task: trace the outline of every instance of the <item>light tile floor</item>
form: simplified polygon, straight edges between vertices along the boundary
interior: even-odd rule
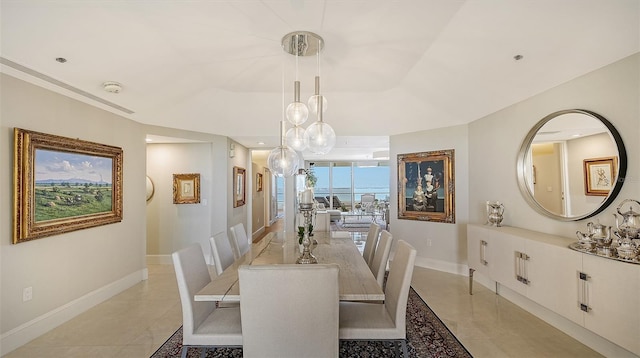
[[[416,291],[469,351],[475,357],[601,357],[601,355],[562,332],[479,284],[474,284],[472,296],[468,294],[468,277],[417,267],[414,270],[412,286]]]
[[[181,311],[173,267],[169,265],[149,265],[149,280],[138,284],[12,352],[4,357],[149,357],[181,324]],[[422,268],[415,268],[412,285],[467,348],[474,357],[591,357],[600,355],[480,285],[474,285],[474,296],[468,295],[467,278]]]

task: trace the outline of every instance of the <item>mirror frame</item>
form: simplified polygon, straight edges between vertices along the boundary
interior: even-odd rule
[[[523,141],[518,154],[516,166],[517,176],[517,180],[520,191],[527,202],[535,211],[547,217],[561,221],[579,221],[593,216],[601,212],[605,209],[615,200],[621,189],[625,179],[627,168],[627,155],[625,147],[621,137],[619,133],[609,121],[597,113],[581,109],[568,109],[554,112],[546,116],[532,127]],[[554,213],[541,206],[534,198],[526,182],[526,158],[534,138],[538,132],[546,123],[555,118],[565,114],[583,114],[598,120],[605,125],[614,140],[618,150],[618,167],[617,176],[615,184],[606,198],[597,209],[585,214],[576,216],[562,216]]]

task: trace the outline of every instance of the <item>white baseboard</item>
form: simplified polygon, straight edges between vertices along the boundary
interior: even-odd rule
[[[468,275],[468,266],[466,265],[433,259],[429,258],[417,257],[416,256],[415,265],[421,267],[454,274],[466,276]]]
[[[12,351],[47,332],[55,328],[91,308],[125,290],[145,279],[149,275],[146,268],[134,272],[114,282],[93,291],[66,304],[46,313],[7,332],[0,336],[0,355],[4,355]]]

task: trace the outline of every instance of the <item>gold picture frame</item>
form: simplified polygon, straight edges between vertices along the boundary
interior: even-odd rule
[[[195,204],[200,203],[200,173],[188,173],[186,174],[173,174],[173,204]]]
[[[245,189],[246,187],[246,170],[243,168],[237,166],[233,168],[233,188],[234,208],[239,207],[245,205],[246,197]]]
[[[13,215],[14,219],[13,240],[14,244],[63,233],[122,221],[123,209],[122,197],[123,151],[118,147],[17,128],[14,128],[14,161],[13,166],[14,198]]]
[[[455,223],[454,149],[404,154],[398,154],[398,219],[417,220],[450,223]]]
[[[615,157],[605,157],[603,158],[583,159],[584,172],[585,196],[608,196],[615,184],[614,179],[616,178],[617,158]]]

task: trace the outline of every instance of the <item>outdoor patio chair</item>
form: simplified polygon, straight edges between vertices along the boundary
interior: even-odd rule
[[[333,204],[332,208],[335,209],[340,209],[344,206],[342,202],[340,200],[336,195],[333,195]],[[329,199],[329,196],[325,197],[328,199]]]

